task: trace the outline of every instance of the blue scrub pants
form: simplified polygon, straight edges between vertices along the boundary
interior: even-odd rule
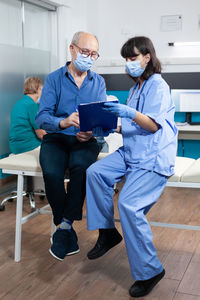
[[[146,280],[162,272],[163,268],[157,256],[152,240],[153,236],[148,222],[145,215],[153,205],[159,198],[167,182],[167,178],[157,173],[127,165],[124,159],[124,155],[123,148],[120,149],[90,166],[87,171],[87,184],[86,188],[87,208],[87,222],[89,231],[101,228],[114,228],[114,222],[113,187],[115,182],[118,182],[125,174],[125,183],[120,193],[118,200],[118,206],[123,233],[132,275],[135,280]]]

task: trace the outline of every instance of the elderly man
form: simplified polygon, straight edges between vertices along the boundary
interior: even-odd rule
[[[78,253],[79,249],[77,236],[72,226],[73,220],[82,220],[82,208],[85,196],[85,190],[86,170],[90,165],[96,161],[100,149],[92,132],[80,132],[79,127],[79,116],[77,110],[77,106],[81,103],[85,103],[106,100],[106,92],[104,79],[99,75],[91,71],[90,69],[99,56],[98,51],[99,46],[97,38],[93,35],[85,32],[76,32],[70,46],[71,62],[67,62],[65,66],[48,75],[45,83],[40,101],[40,109],[37,115],[36,120],[40,128],[44,129],[49,133],[44,138],[41,146],[40,157],[40,161],[44,178],[47,198],[52,208],[55,225],[60,225],[53,236],[50,252],[57,259],[62,260],[68,255]],[[64,179],[67,167],[69,170],[69,175],[70,181],[67,187],[67,194],[64,187]]]

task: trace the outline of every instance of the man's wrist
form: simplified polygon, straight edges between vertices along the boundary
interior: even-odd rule
[[[63,124],[64,119],[62,119],[59,123],[59,127],[62,131],[64,129]]]

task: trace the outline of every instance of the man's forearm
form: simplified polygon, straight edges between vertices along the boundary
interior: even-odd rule
[[[60,130],[59,125],[60,121],[64,118],[62,117],[57,118],[59,117],[52,116],[49,114],[43,113],[41,113],[36,116],[36,121],[40,129],[42,129],[48,132],[55,132],[59,130]]]

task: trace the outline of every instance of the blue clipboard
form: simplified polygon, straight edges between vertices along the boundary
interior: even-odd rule
[[[103,101],[86,103],[80,104],[78,107],[80,123],[80,131],[84,131],[83,132],[93,130],[91,129],[97,127],[101,127],[104,129],[116,129],[117,127],[117,116],[111,113],[104,110],[103,111],[104,103],[110,102],[114,103],[118,103],[117,99],[112,101]]]

